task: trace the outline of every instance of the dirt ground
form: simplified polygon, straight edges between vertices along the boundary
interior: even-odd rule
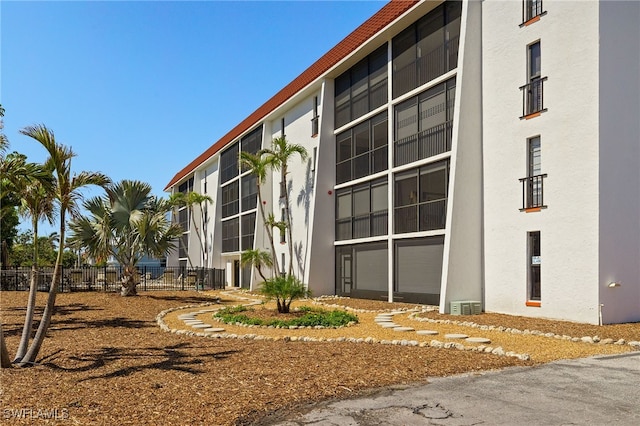
[[[0,374],[0,404],[4,421],[19,423],[122,425],[228,425],[253,424],[275,412],[287,411],[321,400],[347,397],[385,386],[426,382],[431,377],[517,366],[533,366],[550,358],[550,352],[555,359],[633,349],[627,346],[574,343],[537,336],[528,336],[511,348],[508,333],[493,332],[489,337],[507,350],[528,351],[532,361],[521,361],[515,358],[460,350],[342,342],[296,342],[192,337],[164,332],[156,325],[156,314],[168,308],[209,302],[220,293],[168,292],[155,291],[128,299],[112,293],[64,293],[59,295],[51,329],[41,351],[38,365],[31,368],[2,370]],[[550,332],[578,337],[597,335],[602,338],[640,340],[640,323],[598,327],[579,324],[525,319],[495,314],[483,314],[470,317],[452,317],[457,320]],[[10,352],[15,352],[25,313],[27,292],[0,292],[0,303],[3,327]],[[360,324],[335,330],[282,330],[237,328],[239,334],[264,332],[285,334],[340,333],[344,336],[367,335],[383,339],[386,331],[372,322],[374,313],[358,313]],[[396,309],[407,305],[345,299],[329,301],[361,309]],[[417,322],[404,313],[397,318],[404,325],[447,332],[449,325]],[[174,312],[166,316],[166,323],[181,326]],[[235,300],[222,295],[223,304],[239,304]],[[489,334],[465,327],[467,334]],[[38,304],[42,307],[46,294],[38,294]],[[435,318],[453,318],[428,312]],[[57,414],[58,420],[49,419]]]

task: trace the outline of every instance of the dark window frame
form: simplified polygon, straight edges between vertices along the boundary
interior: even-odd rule
[[[235,141],[231,146],[221,153],[220,158],[220,173],[221,185],[231,180],[239,175],[238,159],[240,143]]]
[[[240,235],[239,236],[240,228],[240,217],[236,217],[234,218],[221,221],[222,227],[222,252],[235,252],[239,251]]]
[[[387,42],[335,79],[335,99],[334,103],[335,119],[335,129],[340,128],[387,103],[388,70],[387,69],[388,60]],[[355,92],[360,88],[359,84],[365,86],[359,91]],[[358,72],[362,73],[358,79]]]
[[[222,196],[221,197],[221,209],[222,218],[230,217],[239,213],[239,180],[236,180],[221,187]]]
[[[347,182],[351,180],[362,178],[388,169],[388,121],[387,112],[383,112],[336,135],[336,183],[339,184]],[[361,144],[358,152],[358,140],[356,136],[363,134],[357,131],[367,129],[368,135],[367,148],[363,150]],[[382,143],[375,137],[379,134],[382,134]],[[346,155],[347,141],[348,140],[349,153]],[[344,152],[340,151],[344,148]]]
[[[385,186],[388,194],[388,179],[384,177],[360,184],[336,190],[335,233],[337,241],[383,236],[388,235],[388,201],[385,200],[383,209],[376,209],[374,206],[374,189]],[[349,212],[348,216],[340,217],[340,196],[349,197]],[[363,204],[356,199],[357,195],[366,191],[367,195],[368,208],[361,212],[356,212],[356,208],[362,208]]]
[[[394,214],[394,234],[400,234],[438,230],[444,230],[446,226],[447,208],[450,173],[450,160],[443,160],[410,170],[394,174],[394,198],[393,202]],[[444,169],[444,188],[440,188],[445,197],[432,198],[423,186],[423,177],[440,172]],[[411,184],[410,180],[414,180],[414,185],[403,185],[410,190],[408,195],[403,193],[407,191],[401,187],[403,181]]]

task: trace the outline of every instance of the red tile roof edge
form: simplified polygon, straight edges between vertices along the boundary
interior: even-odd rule
[[[255,125],[262,119],[328,70],[351,53],[358,47],[415,5],[420,0],[392,0],[366,21],[357,28],[286,86],[195,159],[175,175],[167,185],[165,191],[193,172],[198,166],[235,139]]]

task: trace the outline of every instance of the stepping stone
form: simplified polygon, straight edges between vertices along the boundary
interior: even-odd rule
[[[185,324],[188,325],[194,325],[203,324],[203,322],[201,321],[185,321]]]
[[[206,328],[202,331],[207,332],[214,332],[212,333],[222,332],[226,329],[222,328],[218,328],[215,327],[211,328]]]
[[[391,322],[394,320],[390,317],[388,318],[376,318],[375,317],[374,322],[379,323]]]
[[[415,329],[411,327],[407,327],[399,326],[401,327],[397,327],[393,328],[393,330],[399,332],[403,332],[414,331]]]
[[[202,323],[204,324],[198,324],[192,325],[192,328],[199,329],[209,328],[210,326],[210,324],[206,324]]]
[[[399,325],[392,322],[388,322],[390,323],[380,323],[379,325],[383,328],[394,328],[399,326]]]
[[[454,333],[450,334],[445,334],[445,338],[450,339],[466,339],[470,336],[463,334],[459,334]]]
[[[491,343],[491,340],[487,338],[477,337],[471,337],[464,339],[468,342],[473,343],[487,344]]]
[[[418,330],[416,333],[419,335],[435,335],[440,334],[436,331],[432,330]]]
[[[180,315],[176,318],[183,320],[190,319],[195,319],[195,316],[190,314],[182,314],[184,315]]]

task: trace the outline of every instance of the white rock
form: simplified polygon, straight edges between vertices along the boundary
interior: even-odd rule
[[[594,343],[593,339],[591,339],[593,338],[589,336],[585,336],[581,338],[581,341],[587,343]]]

